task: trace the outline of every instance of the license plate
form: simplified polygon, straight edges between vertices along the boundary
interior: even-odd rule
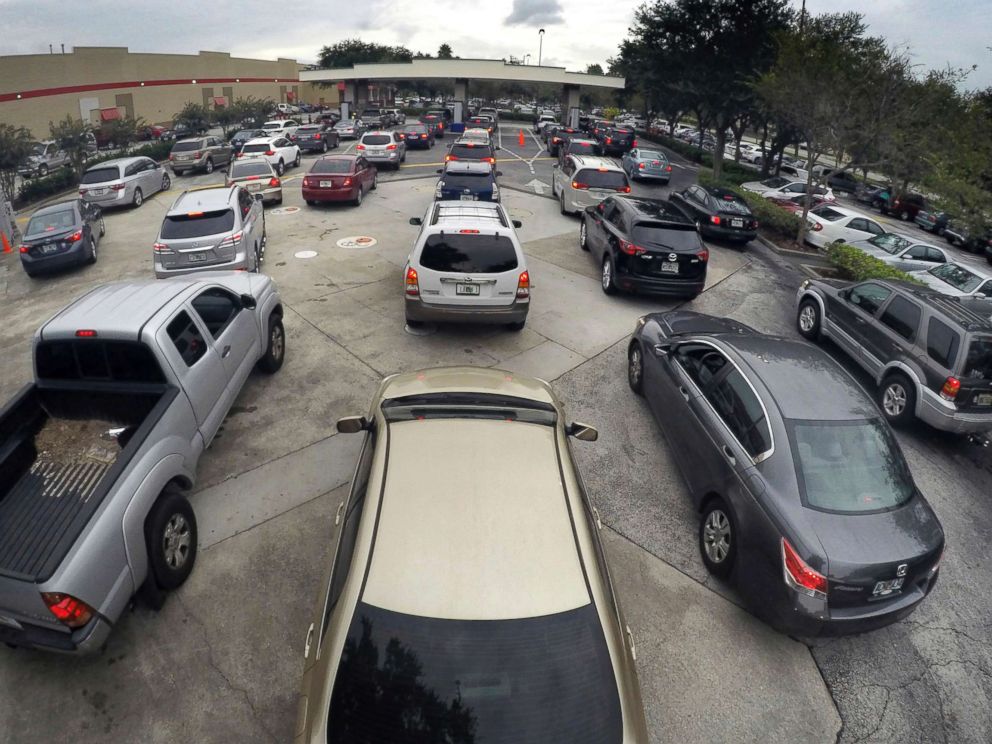
[[[383,149],[370,149],[369,151],[369,155],[377,156],[384,155],[386,151]]]
[[[50,254],[55,252],[58,250],[58,246],[54,244],[50,245],[44,245],[40,247],[42,253],[46,254]]]
[[[460,196],[460,200],[465,201],[475,201],[476,197],[472,195],[464,195],[464,194]]]
[[[664,273],[675,273],[677,274],[679,270],[679,266],[677,262],[662,262],[661,267],[661,271]]]
[[[983,393],[976,395],[975,400],[976,405],[987,406],[992,406],[992,393]]]
[[[5,626],[20,630],[23,629],[20,623],[14,619],[0,614],[0,624]]]
[[[319,181],[319,187],[324,188],[331,188],[333,185],[333,181],[329,180],[323,180]]]
[[[176,157],[177,160],[186,161],[191,160],[192,156],[185,155],[181,155]]]
[[[186,257],[190,263],[201,262],[205,261],[207,258],[207,253],[200,253],[198,254],[190,254]]]
[[[257,191],[261,190],[262,186],[262,184],[258,183],[251,183],[249,184],[248,185],[248,190],[251,191]]]
[[[471,284],[456,284],[456,294],[463,295],[480,295],[480,289],[479,285]]]
[[[104,195],[102,194],[106,193],[106,189],[102,188],[98,188],[100,189],[94,189],[90,191],[91,194],[97,196]]]
[[[732,219],[731,222],[731,226],[733,227],[742,228],[743,226],[743,220],[741,219]]]
[[[873,596],[887,596],[895,592],[900,591],[904,581],[904,578],[896,578],[891,580],[877,582],[873,590]]]

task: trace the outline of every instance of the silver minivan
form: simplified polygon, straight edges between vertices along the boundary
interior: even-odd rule
[[[97,204],[103,208],[118,206],[129,206],[139,207],[147,197],[161,191],[168,191],[171,186],[171,179],[164,166],[146,157],[128,157],[101,162],[87,169],[80,180],[79,195],[85,202]]]
[[[257,272],[264,257],[266,233],[261,194],[252,195],[243,186],[233,185],[184,192],[167,212],[153,249],[154,268],[157,279],[206,270],[243,270]]]

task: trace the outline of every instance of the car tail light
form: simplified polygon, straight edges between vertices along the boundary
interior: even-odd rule
[[[636,139],[632,140],[632,147],[637,147],[638,144]]]
[[[153,252],[161,254],[167,254],[173,252],[167,244],[157,242],[153,244]]]
[[[530,292],[529,272],[525,271],[520,274],[518,281],[518,285],[516,293],[516,297],[519,299],[529,298]]]
[[[421,139],[426,139],[428,138],[428,134],[424,133],[426,134],[421,134]]]
[[[271,156],[275,155],[275,151],[271,150],[267,150],[264,154],[267,156]]]
[[[444,127],[443,123],[439,123],[438,126],[439,129],[443,130],[444,128]]]
[[[66,238],[70,242],[77,242],[83,240],[83,233],[81,230],[75,232]]]
[[[226,238],[218,244],[217,249],[231,248],[236,248],[243,236],[243,232],[238,232]]]
[[[125,184],[114,184],[109,187],[109,188],[114,191],[120,191],[126,188]]]
[[[25,253],[29,253],[29,246],[23,244],[19,246],[19,252],[23,254]]]
[[[607,137],[605,141],[606,144],[612,144],[612,138]]]
[[[90,329],[80,329],[75,332],[75,336],[81,338],[94,338],[98,335],[96,330]]]
[[[823,228],[822,224],[818,223],[814,223],[810,226],[813,231],[821,231]]]
[[[311,182],[309,178],[308,177],[304,177],[302,181],[302,186],[305,187],[309,187],[311,186]]]
[[[261,177],[257,175],[253,175],[246,178],[245,180],[251,181],[255,180],[259,180]]]
[[[665,167],[666,172],[670,172],[672,171],[672,167],[670,164]]]
[[[459,159],[455,156],[450,154],[445,156],[445,160],[446,162],[455,161]]]
[[[480,234],[480,231],[477,229],[462,229],[458,231],[461,234]]]
[[[645,164],[643,163],[639,163],[638,167],[640,170],[644,170],[645,168]]]
[[[703,262],[707,262],[709,257],[709,252],[707,248],[702,248],[701,250],[697,251],[696,255],[699,260]]]
[[[83,602],[67,594],[43,592],[42,598],[51,613],[62,623],[71,628],[78,628],[88,624],[95,611]]]
[[[419,285],[419,281],[417,272],[414,268],[409,267],[406,274],[406,295],[415,297],[420,295]]]
[[[589,185],[581,182],[574,181],[570,184],[572,188],[578,190],[587,190],[589,187]]]
[[[200,158],[202,154],[200,151],[196,151],[194,154],[194,159],[198,159]]]
[[[621,238],[619,242],[619,247],[622,252],[628,255],[638,255],[646,253],[646,249],[636,245],[631,242]]]
[[[342,185],[344,186],[348,186],[352,185],[352,180],[350,177],[346,177],[348,178],[345,178]]]
[[[785,584],[801,593],[811,597],[825,600],[827,595],[828,582],[826,577],[810,568],[799,556],[786,539],[782,538],[781,542]]]
[[[84,196],[89,192],[85,189],[79,189],[79,192],[80,196]]]
[[[277,187],[281,185],[281,183],[280,179],[276,177],[272,177],[269,181],[269,186],[272,187]]]
[[[952,375],[946,378],[939,395],[946,400],[951,401],[955,400],[960,390],[961,384],[960,380]]]
[[[490,158],[485,158],[485,162],[489,163],[490,164],[495,164],[497,160],[493,157],[488,157]]]
[[[721,223],[721,219],[720,217],[716,215],[712,215],[710,218],[710,222],[715,225],[719,226]]]
[[[388,150],[395,150],[397,149],[397,145],[395,144],[390,144],[385,148]]]
[[[313,135],[313,139],[318,140],[320,140],[322,137],[320,133],[317,133]]]
[[[616,191],[622,193],[630,193],[632,188],[628,185],[624,185],[626,186],[616,188]]]

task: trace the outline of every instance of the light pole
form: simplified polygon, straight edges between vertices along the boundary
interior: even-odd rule
[[[538,66],[541,66],[542,55],[543,49],[543,37],[545,33],[545,29],[541,28],[539,31],[539,47]]]

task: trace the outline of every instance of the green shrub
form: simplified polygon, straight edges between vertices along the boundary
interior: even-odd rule
[[[904,272],[889,265],[877,258],[869,255],[854,246],[842,243],[833,243],[828,246],[827,253],[828,260],[849,278],[855,281],[862,281],[872,279],[886,279],[908,281],[923,284]]]
[[[41,178],[34,178],[23,182],[18,194],[17,205],[22,206],[47,197],[67,190],[75,186],[78,182],[78,177],[71,168],[61,168],[51,174]]]

